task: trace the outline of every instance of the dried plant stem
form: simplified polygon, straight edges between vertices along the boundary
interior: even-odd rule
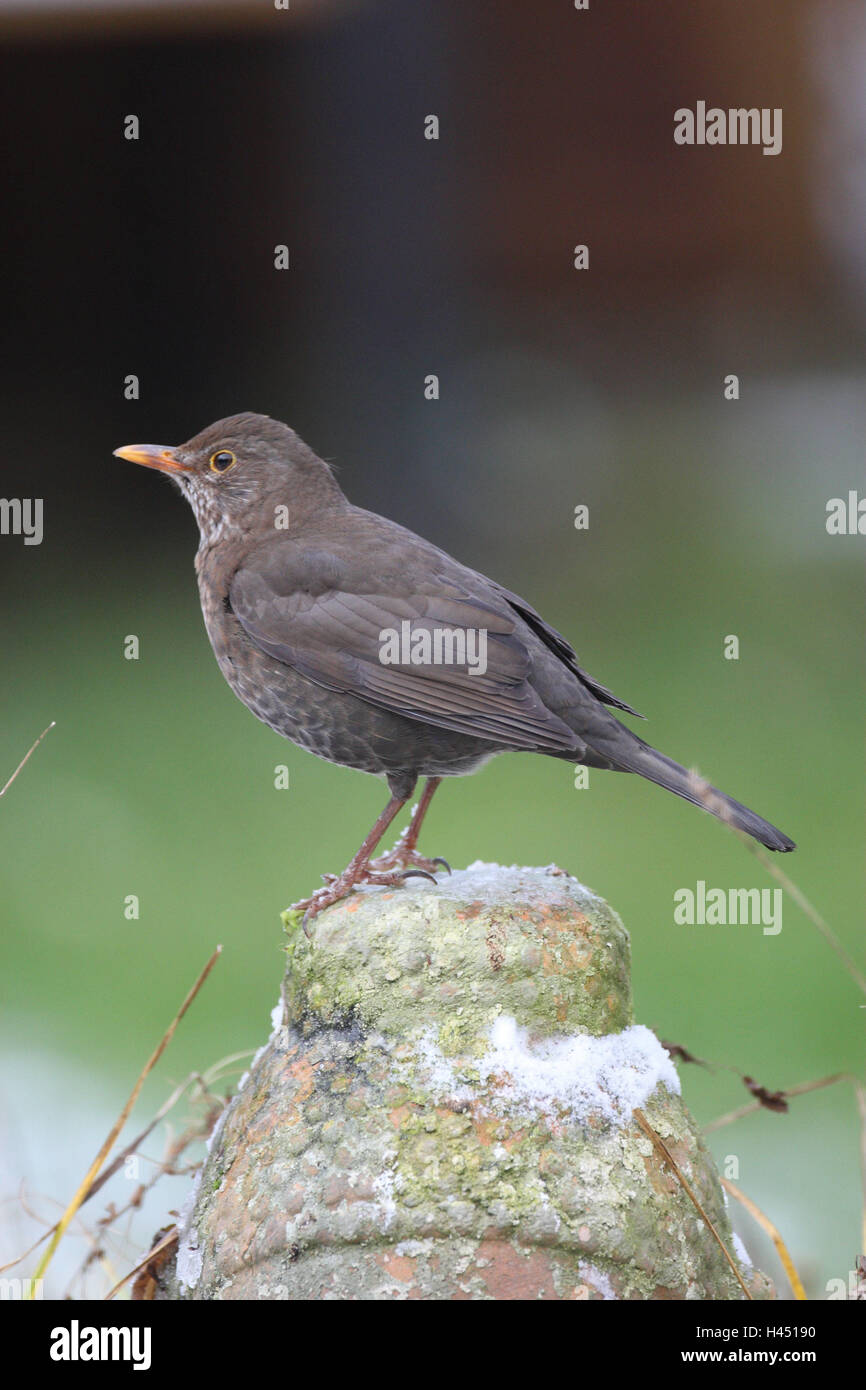
[[[222,1058],[203,1073],[193,1072],[178,1086],[161,1106],[150,1123],[120,1153],[92,1184],[83,1201],[82,1206],[93,1198],[122,1165],[126,1158],[135,1153],[157,1125],[174,1107],[193,1084],[198,1084],[206,1097],[218,1100],[210,1088],[233,1063],[251,1057],[253,1049],[246,1049]],[[0,1265],[0,1275],[19,1264],[32,1254],[53,1235],[57,1228],[56,1223],[47,1228],[31,1246],[6,1264]],[[23,1195],[20,1199],[24,1206]]]
[[[838,1073],[814,1081],[801,1083],[783,1090],[782,1094],[788,1098],[808,1093],[845,1081],[849,1081],[857,1085],[856,1079],[850,1073]],[[767,1108],[762,1102],[758,1100],[742,1106],[710,1121],[702,1127],[705,1134],[726,1126],[748,1115]]]
[[[47,735],[56,725],[56,721],[52,721],[33,743],[0,791],[0,798],[4,795],[15,780],[36,749],[41,743]]]
[[[779,866],[766,850],[737,828],[728,823],[730,828],[760,861],[771,876],[775,878],[812,923],[837,956],[862,993],[866,996],[866,976],[829,925],[798,886]]]
[[[93,1183],[136,1102],[146,1079],[157,1063],[170,1042],[179,1023],[192,1003],[215,964],[222,950],[220,945],[215,950],[154,1051],[142,1070],[126,1103],[80,1185],[57,1225],[47,1248],[40,1261],[31,1285],[30,1298],[35,1297],[35,1289],[46,1270],[62,1237],[76,1213],[89,1194]]]
[[[136,1265],[118,1281],[114,1285],[105,1296],[105,1301],[110,1301],[123,1286],[149,1264],[159,1254],[177,1243],[178,1239],[177,1229],[173,1228],[167,1235],[148,1251]]]
[[[734,1260],[720,1236],[714,1224],[704,1209],[697,1196],[662,1138],[658,1135],[641,1110],[637,1108],[632,1112],[638,1124],[667,1163],[692,1202],[716,1242],[749,1301],[753,1301],[753,1297]]]
[[[785,1244],[777,1228],[755,1203],[728,1179],[722,1177],[721,1182],[726,1191],[739,1201],[771,1238],[784,1268],[796,1300],[807,1301],[807,1295]]]

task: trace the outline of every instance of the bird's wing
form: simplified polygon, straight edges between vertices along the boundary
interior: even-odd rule
[[[390,546],[387,532],[378,537],[378,555],[370,556],[368,543],[350,555],[336,555],[325,546],[289,540],[261,548],[234,574],[228,594],[230,605],[251,641],[264,653],[284,663],[326,689],[343,691],[401,716],[515,748],[560,751],[575,748],[581,741],[569,727],[546,707],[530,683],[531,659],[512,611],[490,590],[476,594],[460,583],[461,566],[437,570],[432,546],[420,566]],[[397,662],[380,659],[388,655],[386,634],[394,634],[400,647],[407,622],[413,643],[433,642],[436,630],[453,632],[457,656],[461,639],[466,642],[466,660],[459,663],[412,662],[409,651],[399,650]]]
[[[492,586],[501,597],[527,624],[545,644],[573,673],[592,694],[604,704],[621,710],[641,719],[645,717],[598,682],[579,666],[577,654],[562,634],[548,624],[527,601],[491,581]]]

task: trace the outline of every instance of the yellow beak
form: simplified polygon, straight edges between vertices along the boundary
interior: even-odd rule
[[[156,445],[141,444],[124,446],[113,451],[114,455],[127,461],[167,473],[187,473],[193,471],[190,467],[179,462],[169,447]]]

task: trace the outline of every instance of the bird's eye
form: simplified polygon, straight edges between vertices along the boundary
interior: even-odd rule
[[[236,462],[235,454],[228,450],[219,450],[210,457],[209,463],[211,471],[218,473],[223,473],[233,467]]]

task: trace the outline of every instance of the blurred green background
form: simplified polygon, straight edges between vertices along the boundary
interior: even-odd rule
[[[782,827],[800,846],[782,865],[863,962],[863,537],[826,534],[826,501],[863,485],[866,415],[862,257],[845,149],[862,176],[844,102],[822,93],[822,62],[845,46],[836,6],[671,6],[654,16],[629,3],[576,36],[561,14],[538,16],[528,36],[516,5],[500,4],[495,53],[479,6],[336,5],[277,34],[248,33],[245,6],[230,7],[232,39],[159,30],[143,8],[138,29],[61,49],[29,30],[5,46],[6,83],[24,104],[11,214],[21,348],[8,385],[9,495],[45,497],[45,543],[2,537],[3,780],[50,719],[58,723],[3,800],[1,1261],[14,1255],[71,1194],[137,1074],[216,942],[225,952],[135,1112],[141,1124],[181,1077],[265,1040],[282,973],[280,910],[345,864],[386,800],[382,783],[313,759],[257,723],[222,683],[203,630],[192,566],[197,533],[184,503],[163,481],[110,458],[113,446],[142,439],[176,443],[221,414],[256,408],[288,419],[337,469],[351,500],[390,515],[522,593],[573,641],[587,670],[649,717],[637,731]],[[675,926],[672,894],[682,886],[775,887],[762,867],[725,828],[649,784],[593,771],[585,791],[562,762],[516,754],[440,789],[421,847],[452,862],[559,863],[609,900],[631,932],[637,1018],[719,1068],[681,1067],[685,1099],[702,1122],[748,1101],[736,1070],[774,1089],[841,1071],[862,1072],[863,997],[790,898],[778,937],[754,927]],[[779,1226],[813,1297],[854,1268],[863,1217],[856,1108],[850,1086],[834,1086],[712,1134],[717,1160],[737,1159],[739,1184]],[[691,94],[785,108],[787,146],[776,161],[744,149],[673,153],[671,111]],[[111,1248],[118,1274],[186,1189],[158,1186],[126,1245]],[[40,72],[72,127],[59,133],[30,97]],[[750,1253],[787,1290],[771,1247],[738,1215]],[[301,253],[288,283],[269,270],[270,247],[285,239]],[[139,109],[148,140],[124,149],[117,122]],[[431,151],[419,135],[426,111],[442,112],[443,139]],[[62,170],[87,141],[83,187],[67,188]],[[574,242],[590,242],[592,268],[583,281],[569,263]],[[142,400],[123,401],[122,378],[140,372]],[[423,400],[426,372],[440,374],[441,400]],[[740,374],[741,400],[723,400],[723,377]],[[723,660],[725,635],[740,637],[740,660]],[[56,1294],[75,1266],[68,1256],[48,1288]],[[589,531],[573,529],[576,504],[590,506]],[[127,634],[140,638],[140,660],[123,659]],[[274,767],[286,763],[290,790],[275,790]],[[637,62],[643,43],[659,57],[651,72]],[[139,920],[123,916],[128,894],[140,897]]]

